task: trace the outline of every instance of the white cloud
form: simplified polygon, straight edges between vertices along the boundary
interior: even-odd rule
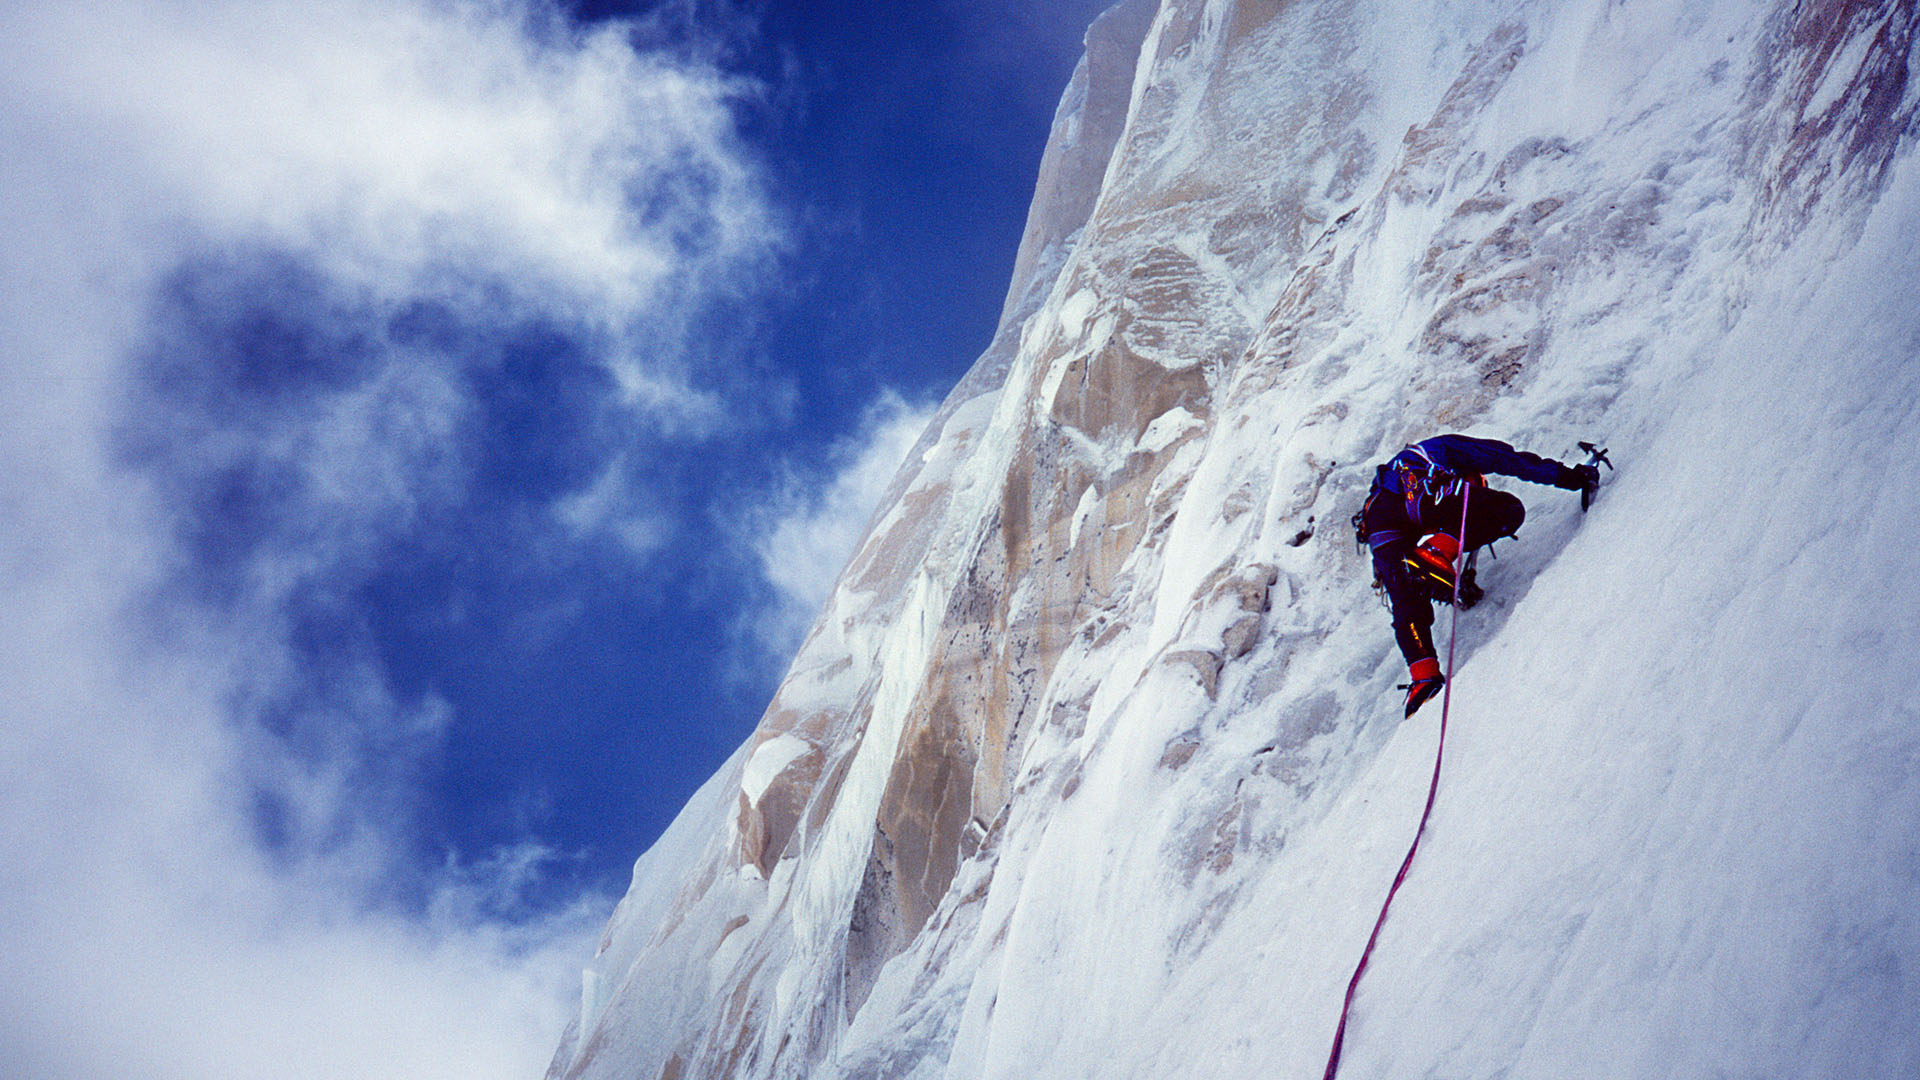
[[[616,455],[593,482],[579,491],[560,500],[556,507],[557,516],[578,540],[601,534],[610,535],[630,553],[643,560],[671,541],[671,523],[664,512],[648,505],[628,474],[629,462],[625,455]]]
[[[306,319],[330,347],[421,299],[453,309],[467,325],[524,316],[565,322],[605,349],[617,404],[662,431],[709,429],[720,421],[713,395],[688,384],[687,322],[705,299],[745,290],[781,244],[774,217],[734,130],[733,101],[745,88],[699,64],[636,53],[615,30],[582,35],[543,9],[506,0],[337,0],[8,4],[0,64],[0,462],[0,937],[0,1058],[18,1078],[473,1078],[537,1076],[558,1036],[604,903],[540,913],[513,906],[542,860],[529,850],[438,877],[425,902],[397,904],[390,895],[406,848],[406,763],[436,745],[446,706],[397,702],[368,663],[345,663],[329,692],[336,714],[301,731],[339,741],[295,747],[256,708],[299,676],[283,604],[301,585],[361,570],[384,536],[459,496],[471,467],[454,438],[473,406],[456,361],[371,334],[367,372],[263,414],[182,430],[202,412],[165,413],[150,421],[164,468],[128,469],[118,442],[156,398],[196,378],[191,340],[159,380],[144,364],[183,268],[253,250],[276,253],[312,276]],[[273,544],[246,550],[232,604],[207,606],[165,600],[193,560],[176,539],[193,514],[156,476],[204,474],[238,462],[284,475],[296,493]],[[615,489],[555,510],[649,548],[645,508]],[[250,278],[196,305],[246,304]],[[286,842],[262,844],[262,813]]]
[[[10,28],[16,63],[7,77],[14,102],[82,130],[95,162],[148,189],[133,211],[221,236],[263,238],[322,256],[333,276],[389,287],[455,265],[468,272],[489,271],[550,295],[557,287],[576,297],[584,316],[646,317],[688,271],[690,254],[708,271],[765,254],[773,223],[735,138],[729,101],[746,89],[719,72],[633,51],[614,27],[585,35],[513,2],[257,2],[16,6]]]
[[[751,635],[777,663],[785,663],[813,623],[870,523],[871,515],[933,415],[936,406],[910,404],[894,392],[885,391],[867,411],[859,432],[833,448],[831,475],[818,483],[794,474],[759,518],[750,524],[762,574],[772,588],[773,602],[760,612],[750,628]]]

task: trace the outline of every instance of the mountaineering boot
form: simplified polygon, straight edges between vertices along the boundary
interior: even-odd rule
[[[1408,569],[1433,598],[1450,602],[1453,596],[1455,583],[1455,561],[1460,551],[1460,541],[1447,533],[1436,533],[1421,542],[1405,560]]]
[[[1411,681],[1405,707],[1405,717],[1409,718],[1427,701],[1440,691],[1445,683],[1437,658],[1429,657],[1414,661],[1410,665]]]
[[[1470,566],[1460,578],[1459,591],[1459,608],[1463,610],[1470,609],[1484,597],[1484,590],[1477,585],[1475,570]]]

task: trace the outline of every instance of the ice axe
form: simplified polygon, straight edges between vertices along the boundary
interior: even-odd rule
[[[1581,506],[1583,514],[1587,511],[1597,488],[1598,466],[1604,464],[1611,472],[1614,468],[1607,456],[1607,449],[1588,441],[1582,441],[1577,444],[1579,449],[1587,453],[1588,457],[1584,464],[1594,467],[1595,481],[1592,485],[1584,486],[1581,491]]]

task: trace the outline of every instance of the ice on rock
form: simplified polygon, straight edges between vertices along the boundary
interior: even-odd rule
[[[1057,116],[998,334],[911,454],[755,735],[640,864],[591,972],[552,1077],[1023,1080],[1058,1077],[1222,1080],[1320,1075],[1352,967],[1417,820],[1435,750],[1431,711],[1400,721],[1401,663],[1346,524],[1385,455],[1442,429],[1489,435],[1565,460],[1584,437],[1610,441],[1618,467],[1589,515],[1568,492],[1524,485],[1526,527],[1479,570],[1488,598],[1461,618],[1446,770],[1428,834],[1353,1006],[1342,1077],[1920,1076],[1920,723],[1910,673],[1920,640],[1910,552],[1919,529],[1920,195],[1911,3],[1617,2],[1127,0],[1099,19]]]
[[[1069,338],[1079,338],[1083,336],[1089,319],[1095,309],[1097,298],[1090,289],[1082,289],[1061,304],[1059,310],[1061,330]]]
[[[782,733],[760,745],[749,758],[741,779],[741,792],[749,803],[758,803],[770,785],[793,763],[812,749],[806,741],[790,733]]]

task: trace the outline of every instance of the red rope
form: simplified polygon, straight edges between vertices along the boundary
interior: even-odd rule
[[[1358,985],[1367,968],[1394,897],[1407,876],[1416,854],[1437,795],[1449,714],[1460,596],[1460,580],[1456,573],[1447,666],[1447,680],[1443,685],[1443,701],[1435,763],[1425,804],[1415,836],[1387,894],[1362,955],[1346,990],[1343,1006],[1323,1080],[1334,1080],[1338,1070],[1348,1018]],[[1464,485],[1461,529],[1460,536],[1464,544],[1471,485]]]

